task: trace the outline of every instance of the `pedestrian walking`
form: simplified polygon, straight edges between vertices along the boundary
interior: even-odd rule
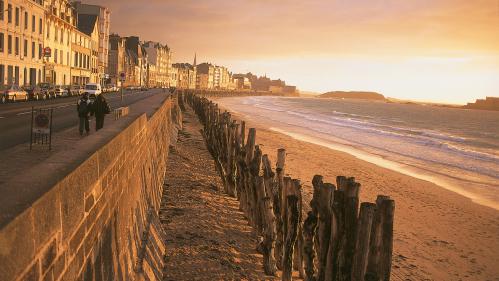
[[[96,131],[103,128],[105,115],[110,113],[111,111],[110,107],[107,102],[107,101],[102,94],[98,94],[100,95],[97,95],[96,99],[93,104],[93,107],[96,120]]]
[[[80,135],[83,135],[83,130],[85,130],[87,135],[89,134],[89,115],[93,112],[92,107],[92,103],[90,99],[89,98],[88,93],[84,93],[82,97],[78,100],[77,105],[77,110],[79,118],[79,131]]]

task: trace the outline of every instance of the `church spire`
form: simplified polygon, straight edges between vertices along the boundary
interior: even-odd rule
[[[196,63],[197,58],[197,54],[195,52],[195,55],[193,65],[195,68],[197,65],[197,61]]]

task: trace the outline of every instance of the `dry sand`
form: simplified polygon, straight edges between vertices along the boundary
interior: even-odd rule
[[[309,202],[312,191],[311,180],[315,174],[323,174],[325,182],[334,182],[337,175],[353,176],[362,184],[361,201],[375,201],[377,194],[389,195],[395,200],[394,251],[393,255],[392,280],[499,280],[499,211],[474,203],[469,199],[429,182],[417,179],[361,160],[349,154],[313,144],[296,140],[288,136],[267,129],[266,124],[258,124],[249,122],[246,128],[257,127],[256,142],[267,155],[275,162],[278,148],[285,148],[287,152],[286,173],[295,178],[302,179],[305,202]]]
[[[257,253],[256,248],[257,242],[250,226],[242,213],[238,208],[239,204],[237,200],[224,194],[221,180],[215,169],[214,162],[206,148],[205,143],[199,131],[202,128],[192,111],[184,112],[184,129],[179,132],[179,139],[176,147],[170,151],[160,216],[167,238],[166,245],[167,249],[165,275],[167,281],[196,280],[280,280],[280,278],[266,276],[263,271],[263,256]]]

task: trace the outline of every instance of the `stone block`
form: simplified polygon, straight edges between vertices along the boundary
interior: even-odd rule
[[[44,275],[42,280],[45,281],[54,281],[53,268],[52,268]]]
[[[62,212],[61,211],[62,219],[62,239],[67,240],[76,229],[77,226],[83,218],[84,212],[85,193],[97,182],[98,170],[98,159],[96,155],[93,155],[88,159],[73,172],[65,178],[61,184]]]
[[[91,192],[85,199],[85,212],[87,212],[88,213],[93,206],[95,202],[95,199],[93,194]]]
[[[57,257],[53,266],[53,275],[55,279],[58,279],[65,269],[66,265],[66,253],[63,253]]]
[[[34,233],[37,233],[34,237],[35,241],[35,248],[37,252],[51,239],[53,239],[55,234],[61,230],[61,199],[59,190],[60,186],[56,185],[33,205],[34,227]]]
[[[41,259],[41,274],[44,275],[52,264],[53,264],[57,255],[57,240],[53,239],[49,244],[42,254]]]
[[[40,266],[38,262],[38,261],[32,265],[26,273],[21,279],[23,281],[38,281],[40,277]]]
[[[69,241],[69,246],[68,251],[69,249],[68,256],[70,257],[76,254],[80,246],[85,238],[86,231],[86,227],[85,222],[82,222],[82,223],[78,228]]]
[[[80,247],[80,249],[76,254],[72,260],[67,264],[66,270],[63,274],[61,281],[74,281],[79,279],[77,278],[81,278],[79,274],[83,266],[84,262],[84,254],[83,247]]]
[[[29,237],[34,237],[35,235],[33,227],[33,218],[32,209],[30,208],[17,217],[6,226],[0,230],[0,280],[12,280],[25,270],[33,260],[35,255],[35,239],[26,239]]]

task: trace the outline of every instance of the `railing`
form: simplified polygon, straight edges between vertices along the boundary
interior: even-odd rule
[[[286,149],[278,149],[277,160],[274,170],[267,154],[262,155],[262,151],[256,143],[256,128],[249,128],[246,141],[245,122],[233,120],[230,113],[220,111],[217,105],[208,99],[192,92],[186,93],[180,92],[180,104],[187,103],[193,108],[204,126],[203,133],[210,152],[214,158],[224,184],[224,189],[227,194],[238,199],[242,210],[253,227],[259,239],[258,249],[263,255],[264,270],[266,274],[275,276],[278,269],[282,270],[282,280],[292,280],[293,268],[306,280],[350,280],[354,281],[375,280],[389,280],[392,260],[394,203],[388,196],[379,195],[375,203],[364,202],[359,205],[359,194],[361,185],[352,177],[337,176],[336,185],[329,183],[323,183],[323,176],[317,175],[313,177],[313,198],[310,203],[310,210],[304,218],[304,208],[302,200],[302,187],[300,180],[285,176]]]

